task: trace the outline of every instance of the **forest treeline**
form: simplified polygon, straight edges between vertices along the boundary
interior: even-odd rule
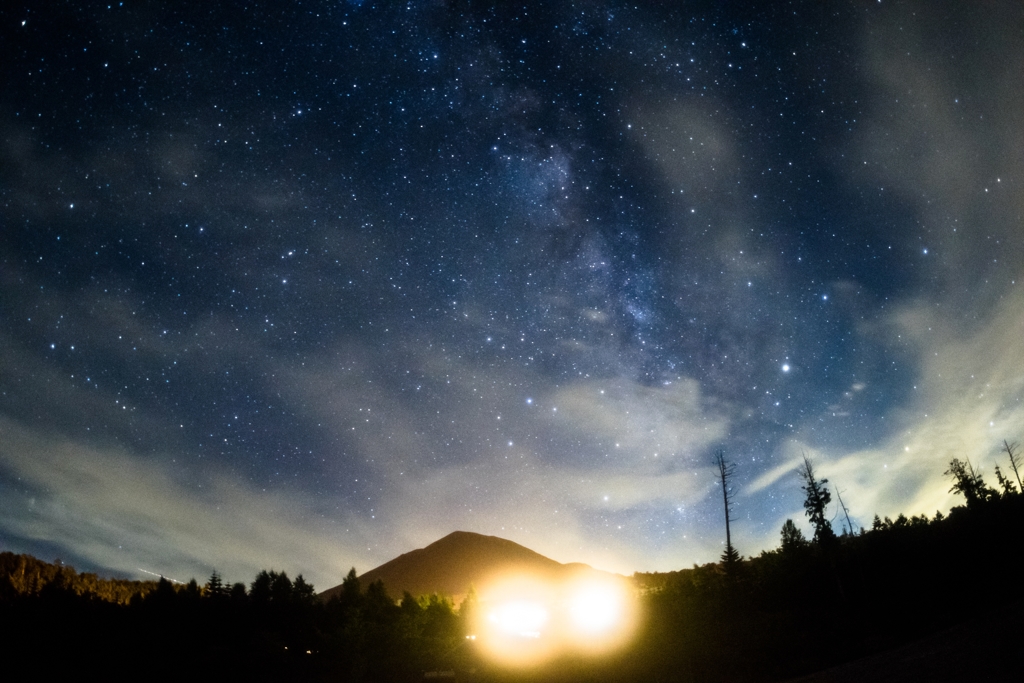
[[[250,584],[224,582],[217,571],[205,582],[173,583],[163,578],[154,582],[106,580],[24,555],[1,553],[0,558],[0,648],[9,662],[23,661],[46,678],[102,671],[106,680],[135,679],[158,670],[162,676],[179,676],[194,680],[277,680],[388,681],[420,680],[424,672],[474,669],[473,653],[467,647],[466,622],[475,600],[469,598],[457,612],[449,598],[437,595],[414,597],[407,593],[398,604],[387,595],[380,581],[363,588],[353,569],[345,578],[341,593],[325,603],[300,574],[293,580],[284,572],[261,570]]]
[[[643,614],[636,637],[623,650],[601,657],[568,656],[531,671],[504,671],[480,659],[467,635],[475,600],[469,597],[457,610],[445,596],[406,596],[396,604],[380,583],[362,587],[353,569],[345,578],[342,591],[328,602],[318,599],[308,581],[276,571],[261,571],[250,584],[226,584],[216,572],[204,584],[105,580],[23,556],[0,553],[0,640],[11,662],[25,658],[38,673],[67,674],[96,669],[110,678],[127,678],[154,671],[202,680],[245,678],[264,680],[411,681],[454,673],[458,681],[781,681],[900,644],[996,610],[1019,610],[1019,539],[1024,528],[1024,498],[1019,484],[997,471],[998,489],[990,487],[968,461],[953,460],[945,473],[965,502],[944,515],[874,519],[870,528],[854,530],[848,521],[839,535],[833,532],[828,481],[816,477],[809,461],[801,472],[807,516],[815,532],[809,540],[790,519],[781,528],[779,547],[744,560],[730,545],[720,561],[674,572],[634,575]],[[1006,667],[1017,668],[1020,634],[997,634],[1011,644]]]
[[[781,528],[779,547],[730,566],[725,561],[671,573],[635,575],[638,585],[647,593],[645,631],[633,649],[647,680],[684,681],[774,681],[785,680],[912,641],[945,628],[1001,610],[1021,608],[1019,581],[1021,566],[1019,540],[1024,529],[1024,497],[1017,491],[1003,492],[987,489],[988,495],[969,506],[954,507],[948,515],[875,518],[871,528],[808,541],[790,521]],[[1006,639],[1008,665],[1019,675],[1020,634],[992,634],[993,638]]]
[[[18,595],[37,595],[44,591],[66,591],[78,595],[124,605],[137,595],[145,595],[157,587],[158,581],[141,581],[100,577],[94,573],[80,573],[58,560],[53,563],[44,562],[29,555],[0,552],[0,602]]]

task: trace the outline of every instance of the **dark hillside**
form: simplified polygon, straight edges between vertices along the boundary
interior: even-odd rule
[[[555,581],[579,572],[597,572],[588,566],[580,563],[562,564],[511,541],[497,537],[462,531],[456,531],[423,548],[406,553],[358,576],[363,587],[380,580],[393,599],[400,599],[405,591],[415,596],[438,593],[450,596],[457,605],[472,586],[479,588],[498,575],[513,573],[524,573]],[[320,593],[324,600],[340,594],[343,586],[339,585]]]
[[[139,589],[130,600],[101,587],[104,580],[23,556],[0,554],[0,644],[12,670],[22,665],[50,679],[102,672],[105,680],[136,678],[158,662],[162,674],[195,680],[416,681],[427,672],[455,672],[456,678],[479,681],[640,681],[772,683],[809,675],[805,682],[952,680],[1014,681],[1022,654],[1019,539],[1024,531],[1024,496],[1008,485],[1002,494],[981,486],[974,497],[947,516],[877,519],[870,530],[808,541],[784,525],[781,548],[731,563],[714,563],[667,573],[634,575],[642,613],[635,636],[622,649],[593,656],[567,652],[532,670],[507,669],[487,659],[469,636],[474,610],[486,605],[486,596],[456,606],[437,592],[460,593],[500,571],[523,571],[559,582],[588,567],[561,564],[504,539],[459,531],[357,577],[353,571],[340,588],[317,596],[309,583],[274,571],[261,571],[251,585],[226,583],[215,573],[205,585],[133,584],[122,589]],[[385,591],[426,594],[397,601]]]

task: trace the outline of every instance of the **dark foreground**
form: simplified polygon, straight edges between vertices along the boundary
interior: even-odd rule
[[[795,679],[789,683],[913,683],[921,681],[932,683],[962,683],[970,681],[999,682],[1021,681],[1024,676],[1022,657],[1024,650],[1024,619],[1018,609],[1007,609],[948,629],[915,642],[849,663]]]
[[[215,573],[205,586],[114,582],[10,553],[0,553],[0,652],[10,670],[27,670],[48,680],[94,674],[106,680],[135,680],[152,677],[200,680],[393,682],[427,680],[425,673],[454,672],[456,681],[575,683],[583,682],[742,683],[880,681],[1019,681],[1024,627],[1019,589],[1020,561],[1017,549],[1024,526],[1024,495],[1010,488],[1002,495],[986,489],[966,508],[955,508],[949,516],[878,519],[870,530],[816,543],[783,530],[783,546],[750,559],[710,564],[670,573],[634,576],[643,614],[631,644],[605,657],[565,656],[533,671],[506,671],[487,663],[467,638],[476,603],[468,599],[457,609],[443,596],[389,598],[382,583],[361,586],[353,571],[332,600],[319,600],[308,583],[274,572],[261,572],[251,584],[224,585]]]

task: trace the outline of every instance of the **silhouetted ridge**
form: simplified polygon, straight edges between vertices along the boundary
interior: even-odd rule
[[[580,563],[562,564],[514,542],[498,537],[463,531],[455,531],[423,548],[405,553],[359,576],[360,583],[363,588],[378,580],[382,581],[389,595],[398,600],[406,590],[414,596],[438,593],[452,596],[458,603],[472,585],[479,588],[496,576],[520,572],[552,579],[557,579],[576,572],[597,572],[588,566]],[[328,599],[341,590],[340,584],[321,593],[321,598]]]

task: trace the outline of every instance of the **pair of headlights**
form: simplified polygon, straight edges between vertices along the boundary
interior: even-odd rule
[[[585,577],[558,582],[523,577],[511,577],[482,590],[473,640],[478,641],[483,652],[506,663],[534,663],[560,653],[571,651],[603,652],[627,641],[635,621],[635,601],[628,583],[623,579]]]

